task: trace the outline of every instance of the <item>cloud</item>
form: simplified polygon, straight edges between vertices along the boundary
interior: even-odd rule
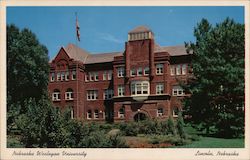
[[[108,33],[100,33],[98,34],[99,38],[99,39],[108,41],[116,43],[124,43],[124,41],[120,39],[119,39],[112,35]]]

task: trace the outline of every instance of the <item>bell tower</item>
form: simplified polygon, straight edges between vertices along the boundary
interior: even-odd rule
[[[128,33],[128,42],[126,42],[125,50],[126,64],[126,77],[130,77],[131,75],[130,73],[132,69],[144,68],[148,67],[150,71],[149,77],[154,75],[154,35],[152,31],[148,28],[144,26],[139,26],[132,30]]]

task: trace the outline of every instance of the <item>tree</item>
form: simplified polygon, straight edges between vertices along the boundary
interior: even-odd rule
[[[7,119],[8,129],[8,133],[15,124],[14,121],[18,115],[26,112],[27,108],[24,104],[25,101],[31,98],[35,98],[36,101],[42,98],[42,96],[47,94],[48,75],[49,71],[48,58],[48,52],[45,46],[41,45],[34,34],[28,29],[24,29],[21,31],[14,25],[8,25],[7,28],[7,113],[8,121]]]
[[[185,100],[185,107],[186,113],[192,117],[191,121],[196,124],[199,124],[209,132],[211,126],[215,126],[217,132],[220,136],[229,137],[238,136],[243,133],[244,127],[244,63],[244,25],[235,22],[231,19],[228,18],[220,24],[213,26],[204,18],[194,29],[194,35],[196,38],[196,42],[185,43],[188,52],[192,54],[192,66],[193,76],[189,78],[188,83],[185,87],[191,94],[191,96]]]
[[[24,29],[21,31],[14,25],[8,25],[7,28],[7,74],[8,106],[13,103],[22,102],[26,99],[32,98],[39,99],[47,92],[48,76],[49,71],[48,58],[48,52],[45,46],[41,45],[34,34],[28,29]]]

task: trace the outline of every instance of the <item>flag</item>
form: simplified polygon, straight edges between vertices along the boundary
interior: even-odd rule
[[[76,17],[76,35],[79,42],[80,40],[80,27],[78,21],[77,14]]]

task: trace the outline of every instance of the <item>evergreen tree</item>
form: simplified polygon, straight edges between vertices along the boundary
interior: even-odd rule
[[[186,89],[190,91],[192,97],[186,98],[185,105],[186,114],[191,115],[192,122],[196,124],[200,124],[206,129],[208,134],[211,126],[215,126],[219,135],[225,137],[229,137],[238,136],[243,133],[244,127],[244,111],[243,113],[244,105],[244,55],[245,51],[244,40],[244,25],[235,22],[229,18],[213,27],[207,20],[203,19],[197,26],[194,31],[194,35],[196,38],[196,42],[186,43],[187,51],[192,54],[192,63],[193,76],[189,78],[189,81]]]

